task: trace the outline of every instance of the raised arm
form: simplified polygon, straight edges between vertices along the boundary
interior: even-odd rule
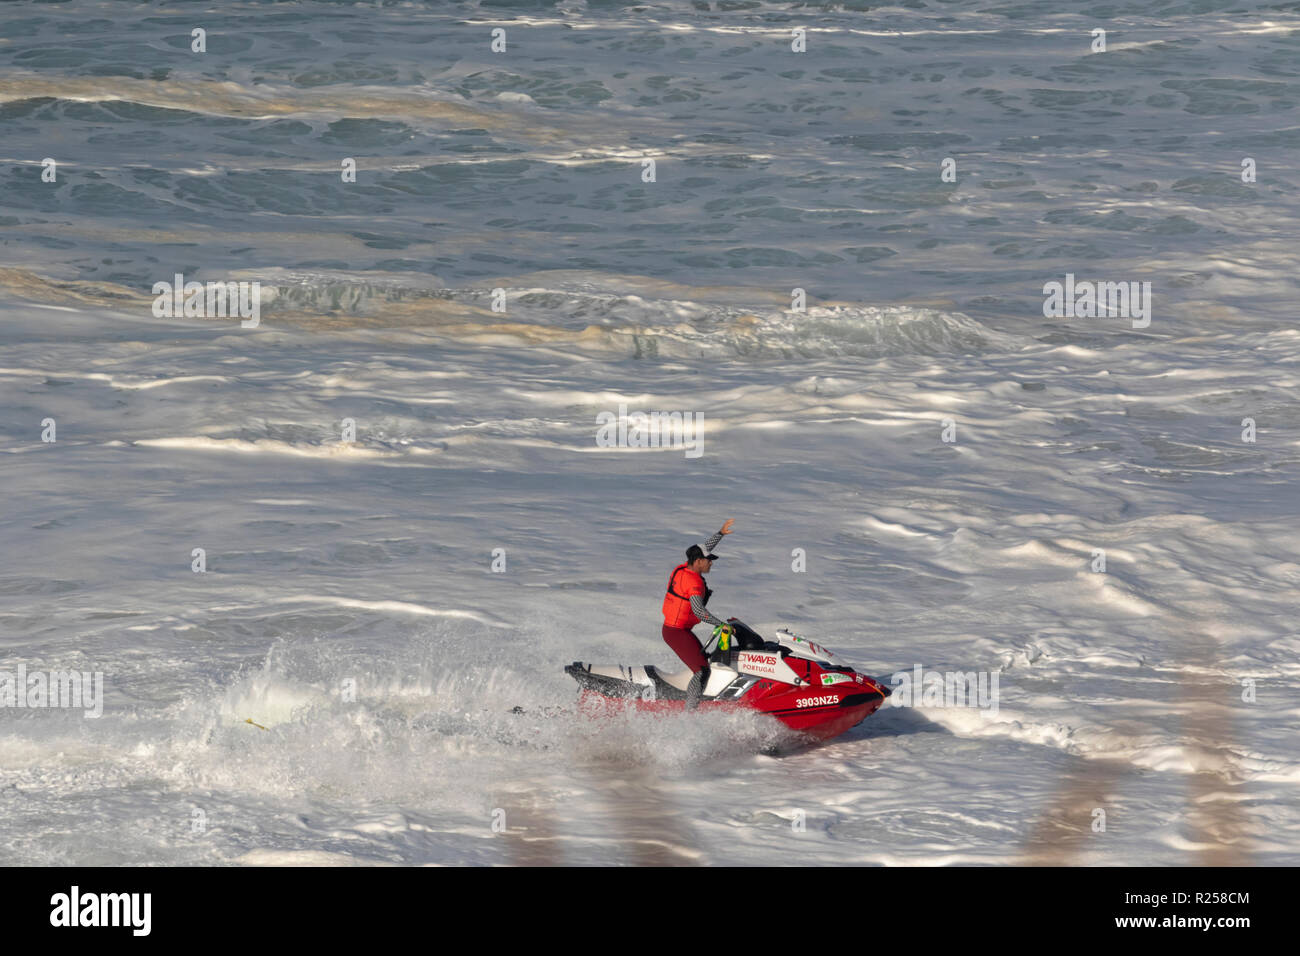
[[[689,598],[693,614],[701,620],[716,627],[726,623],[705,608],[703,596],[699,595],[694,595]],[[732,525],[735,519],[727,519],[721,529],[709,538],[703,546],[705,554],[711,554],[723,536],[732,533]]]
[[[712,553],[713,549],[717,546],[723,536],[728,534],[733,533],[731,527],[735,519],[727,519],[721,529],[708,539],[703,547],[705,554]]]

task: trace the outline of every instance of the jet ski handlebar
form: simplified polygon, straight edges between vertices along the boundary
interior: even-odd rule
[[[751,651],[766,651],[779,652],[785,648],[778,642],[768,641],[737,618],[732,617],[727,620],[727,625],[731,628],[732,636],[730,647],[726,651],[718,650],[712,653],[729,657],[731,652],[738,650]],[[705,647],[705,652],[709,654],[709,648],[717,638],[720,629],[715,628],[714,636]]]

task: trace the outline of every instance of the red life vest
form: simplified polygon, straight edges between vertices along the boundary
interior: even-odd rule
[[[701,594],[706,605],[711,592],[706,586],[702,575],[689,569],[686,564],[681,564],[674,569],[670,577],[662,609],[666,626],[690,629],[701,620],[693,613],[690,604],[690,596]],[[683,586],[677,587],[679,581]]]

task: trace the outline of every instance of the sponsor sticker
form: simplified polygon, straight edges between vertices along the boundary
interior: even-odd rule
[[[739,664],[752,671],[772,674],[776,673],[777,656],[742,652],[739,656]]]

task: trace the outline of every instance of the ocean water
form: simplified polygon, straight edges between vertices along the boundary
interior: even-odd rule
[[[814,4],[757,2],[139,3],[75,1],[0,5],[0,670],[102,672],[103,710],[0,707],[0,864],[1300,864],[1300,544],[1300,330],[1296,329],[1300,4],[939,2]],[[714,610],[766,631],[789,625],[882,679],[922,668],[998,675],[998,708],[888,707],[833,743],[769,757],[774,728],[756,715],[584,721],[562,666],[574,660],[671,666],[658,615],[667,571],[727,518],[737,520],[711,576]],[[174,278],[260,283],[261,319],[156,315],[154,287]],[[621,408],[704,416],[697,449],[602,446],[597,418]],[[1046,317],[1044,285],[1080,281],[1150,284],[1148,316]]]

